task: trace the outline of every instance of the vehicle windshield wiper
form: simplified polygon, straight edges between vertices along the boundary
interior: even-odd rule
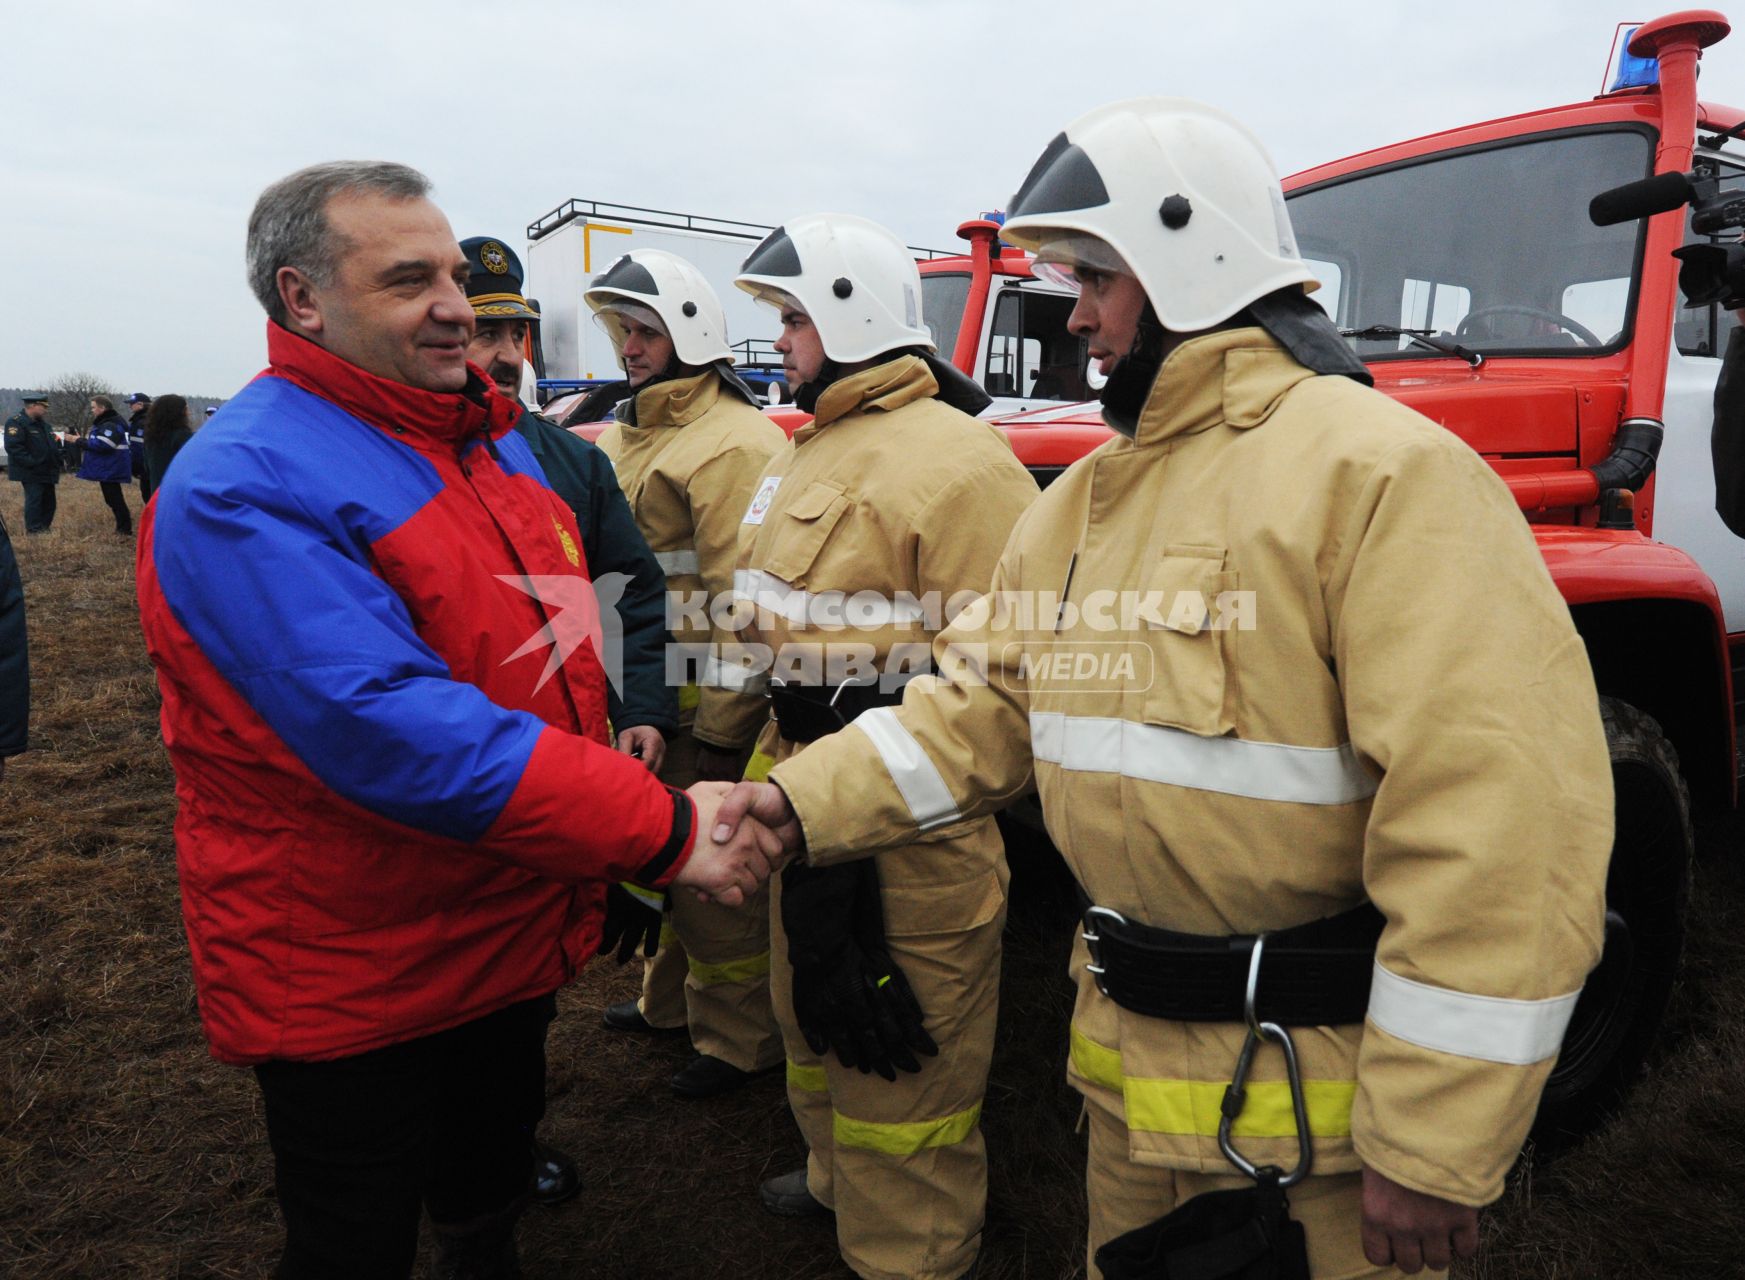
[[[1362,329],[1343,329],[1339,331],[1342,337],[1365,339],[1407,338],[1413,342],[1442,354],[1465,360],[1475,369],[1484,363],[1483,355],[1457,343],[1433,336],[1436,331],[1425,329],[1408,329],[1386,324],[1376,324]]]

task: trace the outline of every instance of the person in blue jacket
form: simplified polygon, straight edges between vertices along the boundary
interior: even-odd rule
[[[129,483],[133,474],[126,422],[119,416],[111,399],[99,394],[89,401],[94,423],[84,439],[84,458],[78,474],[80,478],[99,482],[106,502],[114,514],[116,534],[123,536],[132,536],[132,519],[122,489]]]
[[[133,392],[126,401],[130,408],[127,429],[132,476],[140,482],[142,493],[142,501],[149,499],[150,487],[146,479],[144,447],[144,434],[145,424],[153,402],[150,396],[142,392]]]
[[[513,428],[526,442],[550,485],[575,515],[588,571],[605,601],[609,589],[623,584],[616,607],[622,626],[622,670],[617,684],[607,681],[607,705],[615,746],[657,772],[680,719],[676,690],[666,681],[665,575],[637,524],[605,452],[523,405]],[[500,240],[475,236],[460,243],[469,265],[467,292],[477,324],[467,352],[469,360],[485,372],[503,396],[519,405],[528,327],[540,317],[523,295],[523,275],[519,257]],[[627,958],[636,943],[657,946],[662,914],[643,905],[620,884],[609,886],[603,951],[620,941],[620,959]],[[580,1176],[571,1157],[536,1140],[533,1198],[550,1205],[569,1198],[580,1189]]]

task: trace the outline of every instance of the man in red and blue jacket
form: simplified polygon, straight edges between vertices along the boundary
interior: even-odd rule
[[[185,447],[143,524],[137,572],[143,625],[163,696],[162,729],[176,770],[178,867],[201,1016],[214,1056],[257,1071],[288,1235],[279,1276],[406,1276],[422,1207],[431,1213],[445,1275],[512,1275],[514,1226],[531,1170],[529,1136],[543,1109],[543,1043],[554,995],[597,949],[605,881],[686,885],[731,903],[768,873],[772,839],[719,847],[707,838],[722,789],[673,792],[606,742],[606,682],[597,653],[600,631],[574,520],[511,425],[518,412],[464,356],[473,318],[464,293],[466,262],[422,175],[398,165],[338,163],[301,170],[264,191],[249,224],[249,279],[268,313],[268,367]]]

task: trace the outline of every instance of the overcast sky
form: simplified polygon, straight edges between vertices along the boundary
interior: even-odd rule
[[[1266,139],[1281,173],[1442,128],[1590,97],[1599,90],[1616,22],[1656,16],[1581,0],[1470,0],[1469,4],[1130,0],[819,0],[458,3],[454,0],[304,0],[270,8],[233,0],[63,0],[22,6],[6,18],[0,83],[0,385],[37,385],[72,369],[90,369],[128,390],[229,396],[263,365],[264,321],[243,280],[243,229],[259,189],[298,166],[336,158],[392,158],[427,172],[458,236],[496,234],[523,250],[526,224],[573,196],[767,223],[823,208],[858,212],[887,223],[909,243],[950,247],[960,220],[1003,204],[1047,141],[1078,113],[1110,100],[1153,92],[1200,98],[1235,113]],[[1745,104],[1745,33],[1706,55],[1704,97]]]

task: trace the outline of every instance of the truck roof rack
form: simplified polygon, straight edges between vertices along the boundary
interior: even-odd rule
[[[703,232],[758,241],[777,228],[773,226],[579,198],[571,198],[526,227],[529,242],[539,240],[575,220],[600,217],[646,225]],[[961,251],[905,246],[919,258],[932,259],[961,256]]]

